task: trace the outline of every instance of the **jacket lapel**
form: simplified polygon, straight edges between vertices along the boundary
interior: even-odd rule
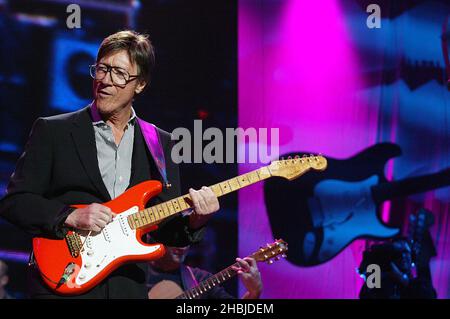
[[[73,127],[71,132],[73,141],[77,150],[78,155],[83,166],[86,172],[93,184],[96,188],[104,201],[109,201],[111,198],[101,176],[98,163],[94,129],[92,123],[89,106],[79,112],[78,116],[73,123]]]

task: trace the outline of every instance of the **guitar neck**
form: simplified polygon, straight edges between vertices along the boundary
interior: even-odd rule
[[[384,202],[384,201],[399,197],[403,197],[414,194],[423,192],[442,187],[449,186],[450,182],[450,169],[448,169],[432,174],[421,176],[408,178],[398,181],[383,183],[372,187],[372,191],[375,202],[380,203]]]
[[[217,285],[219,285],[233,277],[238,273],[231,267],[239,267],[239,263],[236,263],[230,266],[216,274],[208,278],[201,282],[196,286],[183,292],[182,294],[174,299],[194,299],[211,290]]]
[[[153,225],[157,224],[164,219],[170,216],[186,210],[192,207],[192,200],[189,194],[186,194],[181,196],[137,212],[128,216],[128,222],[131,228],[134,229],[144,228]],[[269,167],[265,166],[253,171],[249,172],[228,180],[215,184],[210,187],[216,196],[219,197],[266,179],[272,176]]]

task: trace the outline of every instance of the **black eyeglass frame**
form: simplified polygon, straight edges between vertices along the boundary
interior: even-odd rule
[[[129,83],[133,81],[140,76],[138,75],[132,75],[128,73],[125,69],[116,67],[109,65],[101,63],[101,65],[106,67],[107,71],[106,69],[105,75],[104,77],[100,79],[96,79],[95,72],[96,74],[96,68],[97,68],[99,64],[93,64],[89,66],[90,70],[90,76],[95,80],[101,81],[102,80],[106,77],[109,72],[110,74],[112,83],[119,86],[125,86]],[[114,69],[120,69],[127,73],[128,75],[128,79],[124,81],[126,82],[123,84],[119,84],[114,82],[114,80],[112,76],[112,70]]]

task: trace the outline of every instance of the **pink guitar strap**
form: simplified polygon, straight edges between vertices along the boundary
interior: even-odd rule
[[[138,122],[145,141],[148,148],[154,160],[158,170],[162,178],[165,187],[169,187],[171,186],[167,178],[167,174],[164,153],[160,139],[156,127],[152,124],[145,121],[137,117]]]
[[[198,282],[193,273],[190,267],[186,265],[182,264],[181,264],[180,268],[182,283],[184,287],[184,290],[187,290],[192,288],[198,285]]]

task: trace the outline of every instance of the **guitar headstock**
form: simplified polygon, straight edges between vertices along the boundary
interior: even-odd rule
[[[273,242],[275,243],[268,244],[264,247],[262,247],[257,251],[251,255],[251,257],[260,262],[266,262],[266,260],[269,264],[273,263],[273,258],[275,258],[275,260],[280,260],[280,254],[282,258],[286,257],[286,253],[288,249],[288,245],[284,240],[280,239]]]
[[[273,176],[277,176],[292,180],[300,176],[306,172],[311,169],[319,171],[325,170],[327,166],[327,159],[320,155],[316,156],[312,155],[310,156],[297,157],[273,161],[268,167],[272,175]]]

